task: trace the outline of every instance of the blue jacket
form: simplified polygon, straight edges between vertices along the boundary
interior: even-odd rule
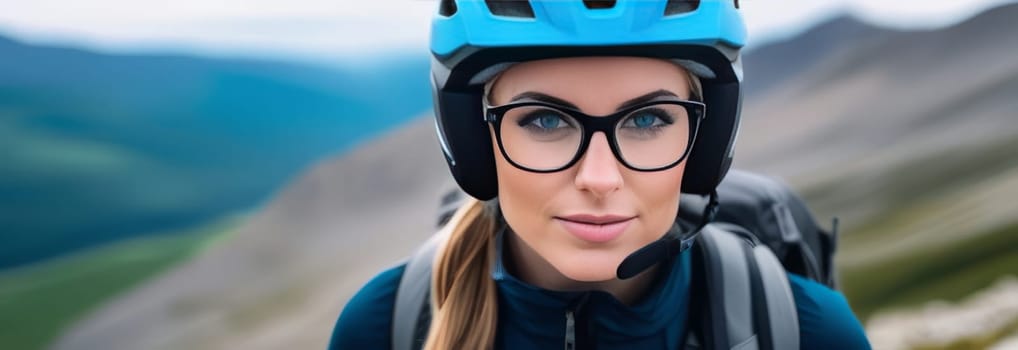
[[[495,346],[499,349],[563,349],[566,330],[566,312],[581,302],[588,318],[586,334],[596,334],[597,349],[679,349],[684,341],[691,284],[691,254],[688,250],[662,268],[653,288],[636,305],[626,306],[606,292],[561,292],[545,290],[517,279],[505,270],[500,250],[492,274],[498,288],[499,308]],[[842,294],[801,276],[788,273],[798,312],[801,349],[871,349],[861,326]],[[347,304],[339,318],[332,334],[330,349],[391,349],[391,329],[396,291],[406,265],[400,265],[382,272],[365,285]]]

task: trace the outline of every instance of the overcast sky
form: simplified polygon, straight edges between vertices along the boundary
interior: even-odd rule
[[[0,33],[35,43],[64,43],[109,51],[131,52],[160,51],[180,52],[220,56],[266,56],[319,60],[357,56],[402,48],[424,48],[427,42],[429,18],[438,4],[435,0],[86,0],[0,0]],[[953,24],[989,7],[1017,0],[741,0],[749,28],[751,45],[793,34],[817,22],[846,11],[872,23],[905,28],[926,28]]]

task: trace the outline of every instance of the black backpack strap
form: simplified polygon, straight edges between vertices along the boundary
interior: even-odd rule
[[[446,236],[440,233],[434,235],[426,242],[409,258],[396,293],[391,332],[392,350],[414,350],[422,348],[427,335],[427,331],[430,321],[430,296],[432,269],[439,244]]]
[[[708,301],[705,311],[709,316],[702,321],[709,322],[710,331],[702,340],[713,349],[736,349],[750,344],[755,348],[756,339],[752,319],[752,304],[753,298],[750,282],[750,272],[741,246],[742,240],[714,225],[707,225],[700,234],[703,253],[704,278]]]
[[[795,350],[799,349],[800,334],[797,310],[786,272],[780,262],[770,249],[765,246],[757,246],[750,249],[746,244],[746,254],[752,254],[750,261],[755,261],[757,273],[753,288],[757,305],[755,318],[761,338],[761,349],[786,349]]]
[[[685,348],[690,349],[798,349],[799,332],[797,316],[793,297],[783,267],[766,246],[753,244],[746,236],[753,237],[748,232],[734,233],[730,231],[744,230],[737,226],[711,225],[705,227],[698,240],[695,259],[700,260],[698,275],[693,279],[702,283],[702,287],[694,287],[694,292],[702,289],[702,293],[694,293],[695,301],[691,304],[700,308],[692,310],[690,329],[697,332],[687,333]]]

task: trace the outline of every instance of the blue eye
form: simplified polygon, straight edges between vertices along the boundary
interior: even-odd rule
[[[643,114],[636,116],[632,119],[635,126],[639,128],[645,128],[653,126],[659,119],[655,116],[648,114]]]
[[[645,111],[632,116],[623,122],[622,127],[627,128],[631,128],[644,129],[657,127],[668,124],[671,124],[671,121],[657,115],[651,111]]]
[[[539,126],[543,128],[550,129],[558,127],[562,121],[560,117],[553,115],[544,115],[539,117],[536,121]]]
[[[550,111],[538,111],[533,113],[519,122],[519,125],[524,127],[540,129],[541,130],[549,130],[570,127],[570,123],[564,119],[564,117],[558,113]]]

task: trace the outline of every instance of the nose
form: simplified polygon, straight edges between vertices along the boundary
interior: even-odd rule
[[[622,174],[620,173],[619,164],[611,150],[606,137],[603,132],[597,132],[593,136],[584,155],[578,163],[578,171],[575,178],[575,184],[578,189],[589,192],[599,198],[603,198],[609,194],[621,188],[623,184]]]

